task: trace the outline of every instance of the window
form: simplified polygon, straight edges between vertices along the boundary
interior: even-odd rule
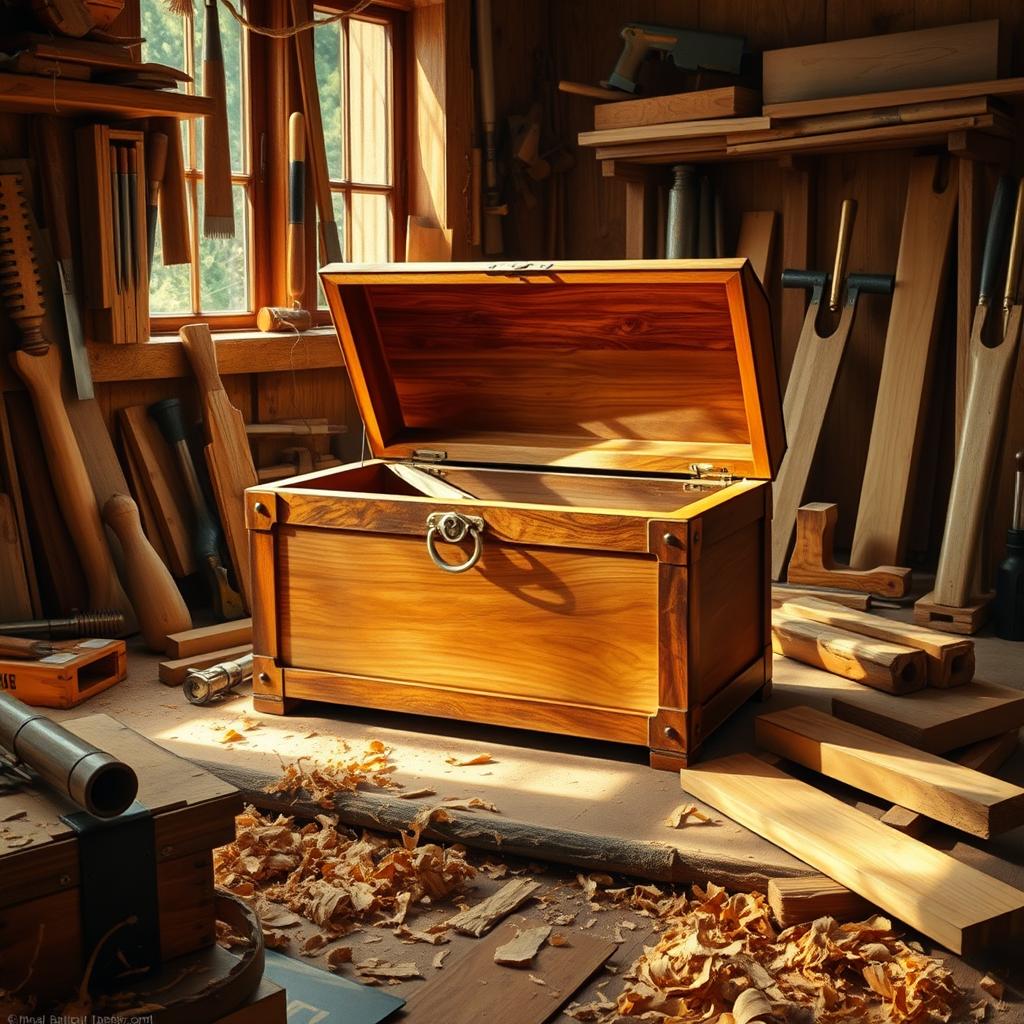
[[[396,154],[401,108],[395,70],[400,61],[400,21],[394,12],[381,11],[378,15],[363,11],[359,16],[319,27],[314,32],[315,62],[333,207],[345,260],[357,262],[381,262],[395,259],[404,224],[404,207]],[[330,7],[317,7],[322,13],[330,13]]]
[[[218,11],[224,57],[235,218],[235,237],[226,239],[202,237],[201,230],[203,211],[202,118],[181,122],[183,155],[188,189],[190,229],[194,263],[165,267],[162,262],[159,231],[151,281],[150,304],[152,317],[195,314],[252,312],[254,308],[251,260],[252,217],[249,118],[249,99],[246,87],[248,58],[245,38],[240,26],[223,6]],[[200,4],[196,18],[190,14],[183,17],[168,12],[161,0],[142,0],[141,9],[143,59],[183,68],[194,80],[186,86],[189,93],[201,92],[202,33]]]

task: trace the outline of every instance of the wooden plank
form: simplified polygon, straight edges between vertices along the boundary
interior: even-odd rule
[[[252,639],[252,618],[248,618],[196,628],[168,635],[166,653],[170,659],[181,659],[223,650],[224,648],[250,643]]]
[[[540,884],[531,879],[513,879],[486,899],[453,916],[447,923],[459,933],[479,938],[487,933],[501,920],[524,905],[540,889]]]
[[[912,160],[896,273],[896,282],[886,336],[884,354],[850,560],[851,568],[865,570],[882,564],[899,565],[905,556],[917,469],[931,390],[931,378],[944,298],[953,222],[958,199],[957,162],[923,155]]]
[[[936,102],[981,96],[1014,98],[1024,96],[1024,77],[976,81],[924,88],[891,90],[855,95],[838,95],[820,99],[780,103],[765,104],[763,111],[765,115],[779,119],[798,118],[821,115],[827,115],[873,108],[930,102]]]
[[[927,672],[925,654],[905,646],[870,639],[851,632],[785,614],[784,610],[774,612],[772,618],[772,646],[775,653],[813,666],[873,688],[894,694],[908,694],[926,687]]]
[[[190,502],[173,453],[143,404],[122,408],[118,414],[125,445],[140,469],[144,468],[142,483],[158,528],[161,540],[170,560],[170,569],[178,578],[190,575],[198,570],[193,547],[191,524],[188,520]]]
[[[32,604],[26,569],[26,558],[21,546],[13,501],[9,495],[0,493],[0,582],[0,621],[18,621],[33,618]]]
[[[951,760],[975,771],[992,774],[1017,751],[1019,744],[1018,730],[1012,730],[1001,735],[982,741],[950,755]],[[926,815],[895,804],[880,819],[884,824],[919,839],[929,831],[934,822]]]
[[[756,740],[765,749],[865,792],[916,811],[972,835],[989,838],[1024,823],[1024,789],[965,766],[917,749],[812,708],[799,706],[757,717],[755,722]]]
[[[649,97],[599,105],[594,108],[594,130],[604,130],[678,122],[760,114],[761,98],[758,91],[739,86],[728,86],[670,95]]]
[[[739,754],[680,771],[683,790],[786,850],[935,941],[957,953],[969,954],[1024,932],[1024,892],[886,827],[875,819],[748,754]]]
[[[1000,73],[1000,27],[997,19],[898,33],[892,33],[768,51],[763,54],[763,96],[765,105],[856,94],[874,90],[918,89],[964,82],[998,78]]]
[[[735,255],[749,259],[759,280],[767,286],[768,280],[767,276],[775,240],[776,216],[775,211],[749,211],[742,213]]]
[[[811,620],[859,634],[921,650],[926,654],[929,685],[944,688],[969,683],[973,677],[975,666],[974,641],[950,637],[916,625],[893,620],[838,606],[834,603],[813,597],[796,597],[782,605],[786,614]]]
[[[584,147],[613,146],[624,144],[698,138],[721,135],[730,132],[753,132],[770,129],[772,125],[771,119],[763,116],[750,117],[733,117],[694,121],[686,120],[663,124],[647,124],[635,127],[618,128],[578,133],[578,145]]]
[[[244,506],[245,488],[259,485],[242,414],[232,404],[225,390],[218,370],[216,353],[208,324],[194,324],[181,328],[179,334],[197,379],[209,443],[206,448],[207,463],[224,533],[243,599],[248,609],[252,589]]]
[[[901,697],[896,697],[866,689],[846,691],[832,698],[832,713],[838,717],[930,753],[942,753],[1004,733],[1009,729],[1024,727],[1024,692],[990,683],[973,682],[968,685],[946,690],[929,689]]]
[[[616,950],[616,944],[575,929],[568,945],[557,947],[548,945],[540,950],[529,970],[501,966],[494,962],[495,949],[515,939],[516,929],[510,924],[475,946],[468,954],[453,962],[413,994],[406,1006],[402,1018],[403,1024],[434,1024],[442,1020],[449,1024],[541,1024],[552,1016]],[[539,925],[541,920],[526,922]]]
[[[779,584],[772,584],[771,589],[771,600],[773,608],[779,608],[788,601],[806,597],[814,598],[843,607],[864,611],[868,610],[871,606],[872,600],[871,595],[816,588],[805,588]]]
[[[190,670],[205,668],[222,662],[235,660],[242,655],[252,653],[252,644],[244,644],[189,657],[161,662],[159,666],[159,680],[167,686],[179,686],[184,683],[185,678]]]
[[[29,591],[32,610],[35,617],[42,615],[36,570],[33,556],[18,469],[15,457],[6,403],[0,394],[0,483],[11,502],[20,549],[22,553],[22,562]]]
[[[872,905],[865,899],[824,875],[769,879],[767,890],[768,901],[778,924],[783,928],[816,920],[821,917],[832,917],[841,923],[868,917],[873,913]]]

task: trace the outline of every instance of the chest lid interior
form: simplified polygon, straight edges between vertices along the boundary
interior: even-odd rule
[[[371,450],[376,457],[595,470],[691,474],[695,465],[753,478],[771,479],[782,460],[785,442],[767,299],[749,264],[742,259],[602,262],[331,265],[320,271]]]

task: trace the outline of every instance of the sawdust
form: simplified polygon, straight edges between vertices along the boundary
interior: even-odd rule
[[[462,767],[482,765],[495,763],[493,758],[490,754],[484,753],[466,756],[450,756],[445,759],[445,763],[452,766]]]
[[[494,804],[477,797],[470,798],[444,798],[443,805],[449,809],[466,810],[485,810],[493,813],[500,814],[501,812]]]
[[[602,1022],[628,1020],[748,1022],[772,1020],[812,1019],[819,1024],[847,1021],[910,1024],[949,1021],[961,997],[943,962],[920,953],[892,933],[891,922],[880,916],[842,926],[829,917],[775,932],[766,898],[757,893],[729,893],[710,883],[705,889],[695,885],[690,896],[663,893],[656,885],[640,885],[612,892],[616,904],[656,917],[662,932],[656,945],[646,948],[627,973],[627,985],[612,1009],[588,1004],[568,1011],[578,1020]]]
[[[284,767],[282,778],[267,788],[267,793],[284,793],[292,797],[304,793],[321,806],[330,807],[337,792],[354,792],[362,783],[382,788],[394,788],[391,776],[397,766],[390,759],[391,749],[379,740],[370,741],[361,753],[353,754],[345,740],[337,739],[338,751],[334,756],[316,764],[307,765],[304,757]]]
[[[709,815],[701,811],[694,804],[690,803],[678,807],[673,810],[666,821],[667,828],[678,829],[694,823],[705,825],[717,824]]]

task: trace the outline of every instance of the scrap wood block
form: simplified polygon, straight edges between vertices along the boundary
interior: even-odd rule
[[[726,86],[671,95],[647,97],[600,105],[594,108],[594,126],[596,130],[633,127],[683,121],[760,114],[761,98],[759,91],[739,86]]]
[[[414,993],[407,1003],[402,1024],[482,1024],[542,1024],[554,1015],[557,1011],[617,949],[616,943],[575,929],[567,946],[547,945],[540,949],[529,970],[519,969],[494,963],[496,948],[515,940],[516,926],[508,924],[474,946],[468,954],[453,962]]]
[[[927,680],[926,658],[923,652],[905,646],[872,639],[847,631],[786,614],[784,609],[772,613],[772,646],[775,653],[797,660],[873,688],[895,694],[906,694],[925,688]]]
[[[979,772],[994,773],[1017,751],[1019,743],[1018,729],[983,741],[949,755],[958,764]],[[883,814],[880,820],[887,825],[915,838],[920,838],[929,831],[934,822],[929,816],[896,804]]]
[[[252,618],[245,618],[196,628],[168,635],[166,653],[169,659],[177,660],[222,651],[227,647],[232,647],[252,642]]]
[[[447,923],[461,934],[470,935],[478,938],[491,930],[497,922],[526,903],[540,887],[540,884],[530,879],[515,879],[509,882],[490,897],[452,917]]]
[[[928,753],[808,707],[799,706],[757,717],[755,724],[757,743],[770,751],[841,782],[923,814],[972,835],[987,838],[1024,824],[1024,789],[970,768]]]
[[[748,754],[738,754],[680,771],[682,789],[877,905],[881,909],[956,953],[971,954],[997,942],[1024,935],[1024,892],[891,829],[866,814]]]
[[[994,593],[973,596],[964,607],[941,604],[935,601],[933,592],[929,592],[914,604],[914,619],[917,623],[940,631],[964,635],[973,635],[984,626],[989,616]]]
[[[771,600],[773,609],[780,608],[788,601],[797,598],[810,597],[829,602],[843,607],[866,611],[871,607],[872,599],[870,595],[853,592],[846,592],[824,588],[807,588],[775,583],[771,588]]]
[[[227,661],[232,661],[244,655],[252,652],[252,644],[245,644],[233,647],[184,658],[171,660],[160,663],[159,668],[159,680],[167,686],[181,686],[190,670],[206,668]]]
[[[948,690],[929,689],[898,697],[865,689],[845,692],[832,698],[832,712],[835,716],[925,751],[941,754],[1021,727],[1024,723],[1024,692],[990,683],[973,682],[967,685]]]
[[[947,637],[928,629],[837,606],[833,603],[812,597],[797,597],[783,604],[783,612],[788,615],[810,620],[841,629],[923,651],[927,661],[927,676],[929,685],[942,688],[966,684],[973,678],[975,666],[974,641]]]
[[[767,888],[768,901],[776,920],[781,927],[785,928],[827,916],[841,922],[860,919],[871,915],[874,910],[871,903],[831,878],[821,874],[803,877],[770,878]]]

